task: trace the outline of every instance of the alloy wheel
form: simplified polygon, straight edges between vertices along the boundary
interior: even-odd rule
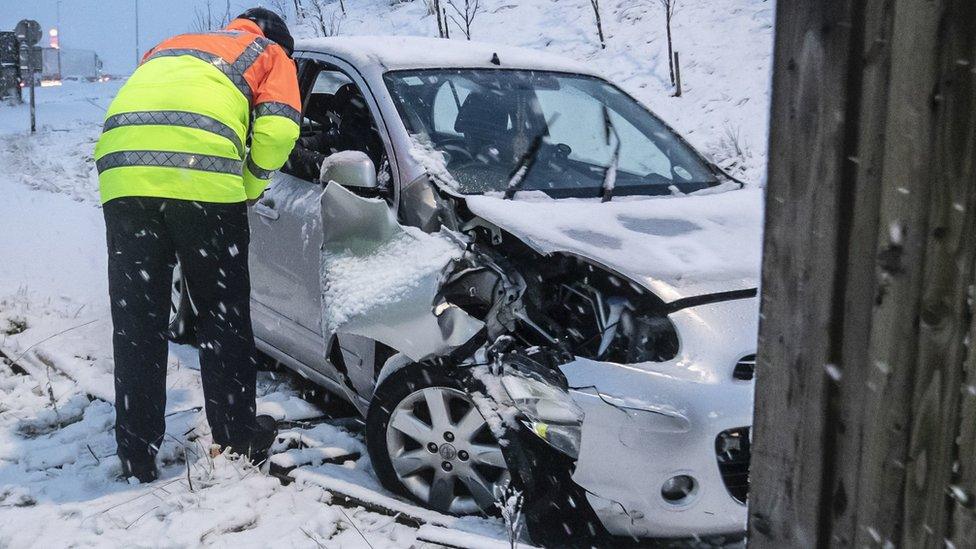
[[[511,478],[502,451],[487,422],[468,394],[457,389],[442,387],[429,387],[411,393],[398,404],[391,415],[386,432],[387,451],[398,479],[412,495],[435,510],[455,514],[468,514],[491,509]]]

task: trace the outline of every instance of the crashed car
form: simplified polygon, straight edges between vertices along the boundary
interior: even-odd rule
[[[417,38],[325,38],[297,44],[295,56],[303,95],[302,134],[291,158],[250,212],[253,325],[259,350],[351,403],[365,419],[367,445],[374,470],[386,489],[450,515],[491,512],[507,489],[521,492],[530,534],[539,544],[588,537],[668,538],[732,534],[745,530],[756,335],[761,193],[729,178],[636,100],[583,64],[537,52],[484,44]],[[171,332],[180,339],[193,332],[193,302],[176,274]]]

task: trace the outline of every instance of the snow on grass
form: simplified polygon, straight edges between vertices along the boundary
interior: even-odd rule
[[[94,146],[101,132],[103,115],[112,97],[117,92],[122,81],[95,84],[68,82],[59,87],[37,89],[37,133],[29,138],[29,108],[27,104],[0,107],[0,162],[4,176],[32,188],[60,193],[78,201],[98,203],[98,181],[93,159]]]
[[[200,428],[203,419],[197,410],[170,412],[166,439],[160,452],[161,480],[146,486],[128,484],[117,479],[119,468],[114,456],[114,407],[103,399],[92,399],[55,367],[45,374],[30,375],[3,362],[0,369],[0,462],[0,547],[124,546],[162,545],[176,547],[207,545],[327,547],[405,547],[416,542],[416,530],[396,523],[387,516],[352,506],[343,510],[332,504],[333,494],[316,485],[299,483],[286,487],[242,461],[208,455],[209,440]],[[299,438],[308,447],[301,451],[326,458],[350,451],[366,454],[361,441],[351,434],[326,424],[283,432],[280,445]],[[393,499],[380,492],[366,458],[324,471],[364,501]],[[279,458],[303,458],[301,463],[315,465],[314,457],[285,454]],[[264,393],[275,386],[266,376],[260,383]]]
[[[149,485],[131,485],[117,478],[121,471],[115,455],[111,328],[107,291],[104,225],[98,204],[97,183],[86,176],[68,177],[62,166],[91,164],[79,151],[90,147],[102,115],[86,98],[105,106],[116,88],[92,84],[38,90],[40,130],[36,137],[26,137],[26,108],[0,106],[0,161],[11,177],[0,178],[0,216],[4,229],[0,237],[0,352],[18,362],[16,366],[0,357],[0,547],[186,546],[212,545],[378,548],[415,546],[417,529],[396,523],[388,516],[356,508],[332,506],[332,495],[318,486],[297,484],[288,486],[239,461],[209,455],[210,440],[202,407],[199,366],[193,349],[171,345],[167,382],[167,433],[159,453],[161,479]],[[292,420],[321,415],[282,375],[259,375],[258,410]],[[330,447],[365,453],[359,436],[327,425],[285,431],[282,436],[304,438],[308,452],[332,456]],[[352,468],[343,478],[357,481],[365,497],[391,498],[379,486],[365,457],[346,464]],[[53,118],[76,130],[62,135],[43,125]],[[76,139],[75,146],[60,150],[47,149],[60,140]]]

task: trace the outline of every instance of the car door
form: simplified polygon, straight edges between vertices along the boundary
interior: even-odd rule
[[[251,238],[249,261],[251,276],[252,321],[256,338],[308,366],[324,368],[325,345],[321,327],[320,302],[321,297],[318,276],[322,231],[318,205],[322,190],[314,175],[284,168],[274,173],[266,192],[249,211]],[[297,59],[303,98],[307,98],[310,87],[309,60]],[[303,120],[303,132],[309,121]]]
[[[303,97],[302,134],[286,166],[274,175],[268,189],[249,213],[251,224],[251,260],[253,320],[256,336],[266,344],[333,379],[342,377],[326,359],[332,334],[323,332],[321,278],[323,235],[323,223],[343,223],[342,219],[323,220],[322,200],[324,188],[318,181],[318,166],[326,156],[346,150],[370,150],[376,157],[386,180],[392,182],[393,171],[386,159],[386,139],[381,137],[368,107],[364,109],[365,115],[356,121],[356,131],[338,131],[339,115],[345,115],[348,123],[350,109],[343,102],[350,97],[363,97],[361,92],[350,95],[350,91],[363,89],[344,70],[320,60],[303,59],[301,78]],[[376,142],[371,145],[364,144],[361,136],[367,133]],[[364,132],[359,126],[370,126],[370,132]]]

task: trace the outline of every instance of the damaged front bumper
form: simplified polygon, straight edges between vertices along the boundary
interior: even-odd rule
[[[569,382],[571,396],[585,413],[579,458],[572,478],[585,492],[594,511],[611,534],[623,536],[665,538],[743,533],[746,527],[745,487],[749,448],[748,429],[752,420],[753,387],[751,380],[733,379],[732,372],[737,361],[755,350],[755,311],[755,299],[704,305],[672,314],[685,350],[669,362],[625,365],[579,358],[560,367]]]

